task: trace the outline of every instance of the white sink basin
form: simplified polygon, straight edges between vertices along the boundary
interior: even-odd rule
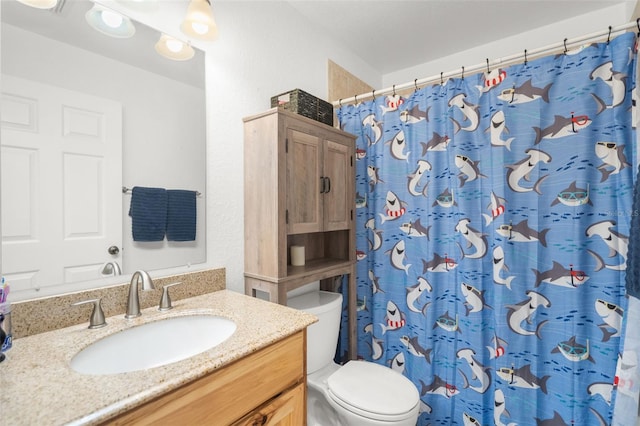
[[[81,351],[73,357],[70,363],[72,369],[80,373],[94,375],[114,374],[148,369],[183,360],[212,348],[229,338],[236,330],[236,323],[226,318],[210,315],[192,315],[174,317],[129,328],[97,341]]]

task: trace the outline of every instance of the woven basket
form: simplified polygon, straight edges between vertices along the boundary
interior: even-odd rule
[[[275,96],[271,97],[271,107],[281,107],[287,110],[301,115],[331,126],[333,125],[333,105],[310,94],[299,89],[295,89]]]

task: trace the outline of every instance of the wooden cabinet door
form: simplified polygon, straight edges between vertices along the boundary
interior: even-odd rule
[[[306,394],[305,383],[300,383],[299,385],[283,393],[255,411],[234,424],[234,426],[257,426],[261,425],[278,426],[300,426],[306,424],[305,411],[305,404]]]
[[[321,192],[322,184],[322,141],[319,137],[296,130],[288,129],[287,134],[288,143],[287,160],[287,186],[286,190],[288,223],[288,234],[319,232],[323,230],[322,207],[322,196]]]
[[[353,191],[354,179],[349,146],[328,140],[324,143],[324,167],[323,174],[327,179],[327,183],[324,194],[324,227],[325,231],[329,231],[345,229],[349,229],[351,219],[353,199]]]

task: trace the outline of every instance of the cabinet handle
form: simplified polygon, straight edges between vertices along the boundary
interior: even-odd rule
[[[321,185],[320,192],[321,194],[328,193],[330,192],[331,188],[330,178],[328,177],[320,177]]]
[[[326,176],[322,178],[322,193],[324,194],[328,194],[330,191],[331,193],[331,179],[328,177]]]

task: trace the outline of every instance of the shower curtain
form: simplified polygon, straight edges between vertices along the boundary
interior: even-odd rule
[[[421,400],[420,425],[600,425],[610,423],[617,393],[637,385],[615,374],[622,351],[623,315],[626,308],[625,265],[637,163],[633,96],[636,54],[634,34],[627,33],[607,42],[590,44],[573,51],[443,82],[404,96],[393,94],[338,109],[341,128],[356,135],[357,337],[358,358],[383,364],[407,376],[417,387]]]

